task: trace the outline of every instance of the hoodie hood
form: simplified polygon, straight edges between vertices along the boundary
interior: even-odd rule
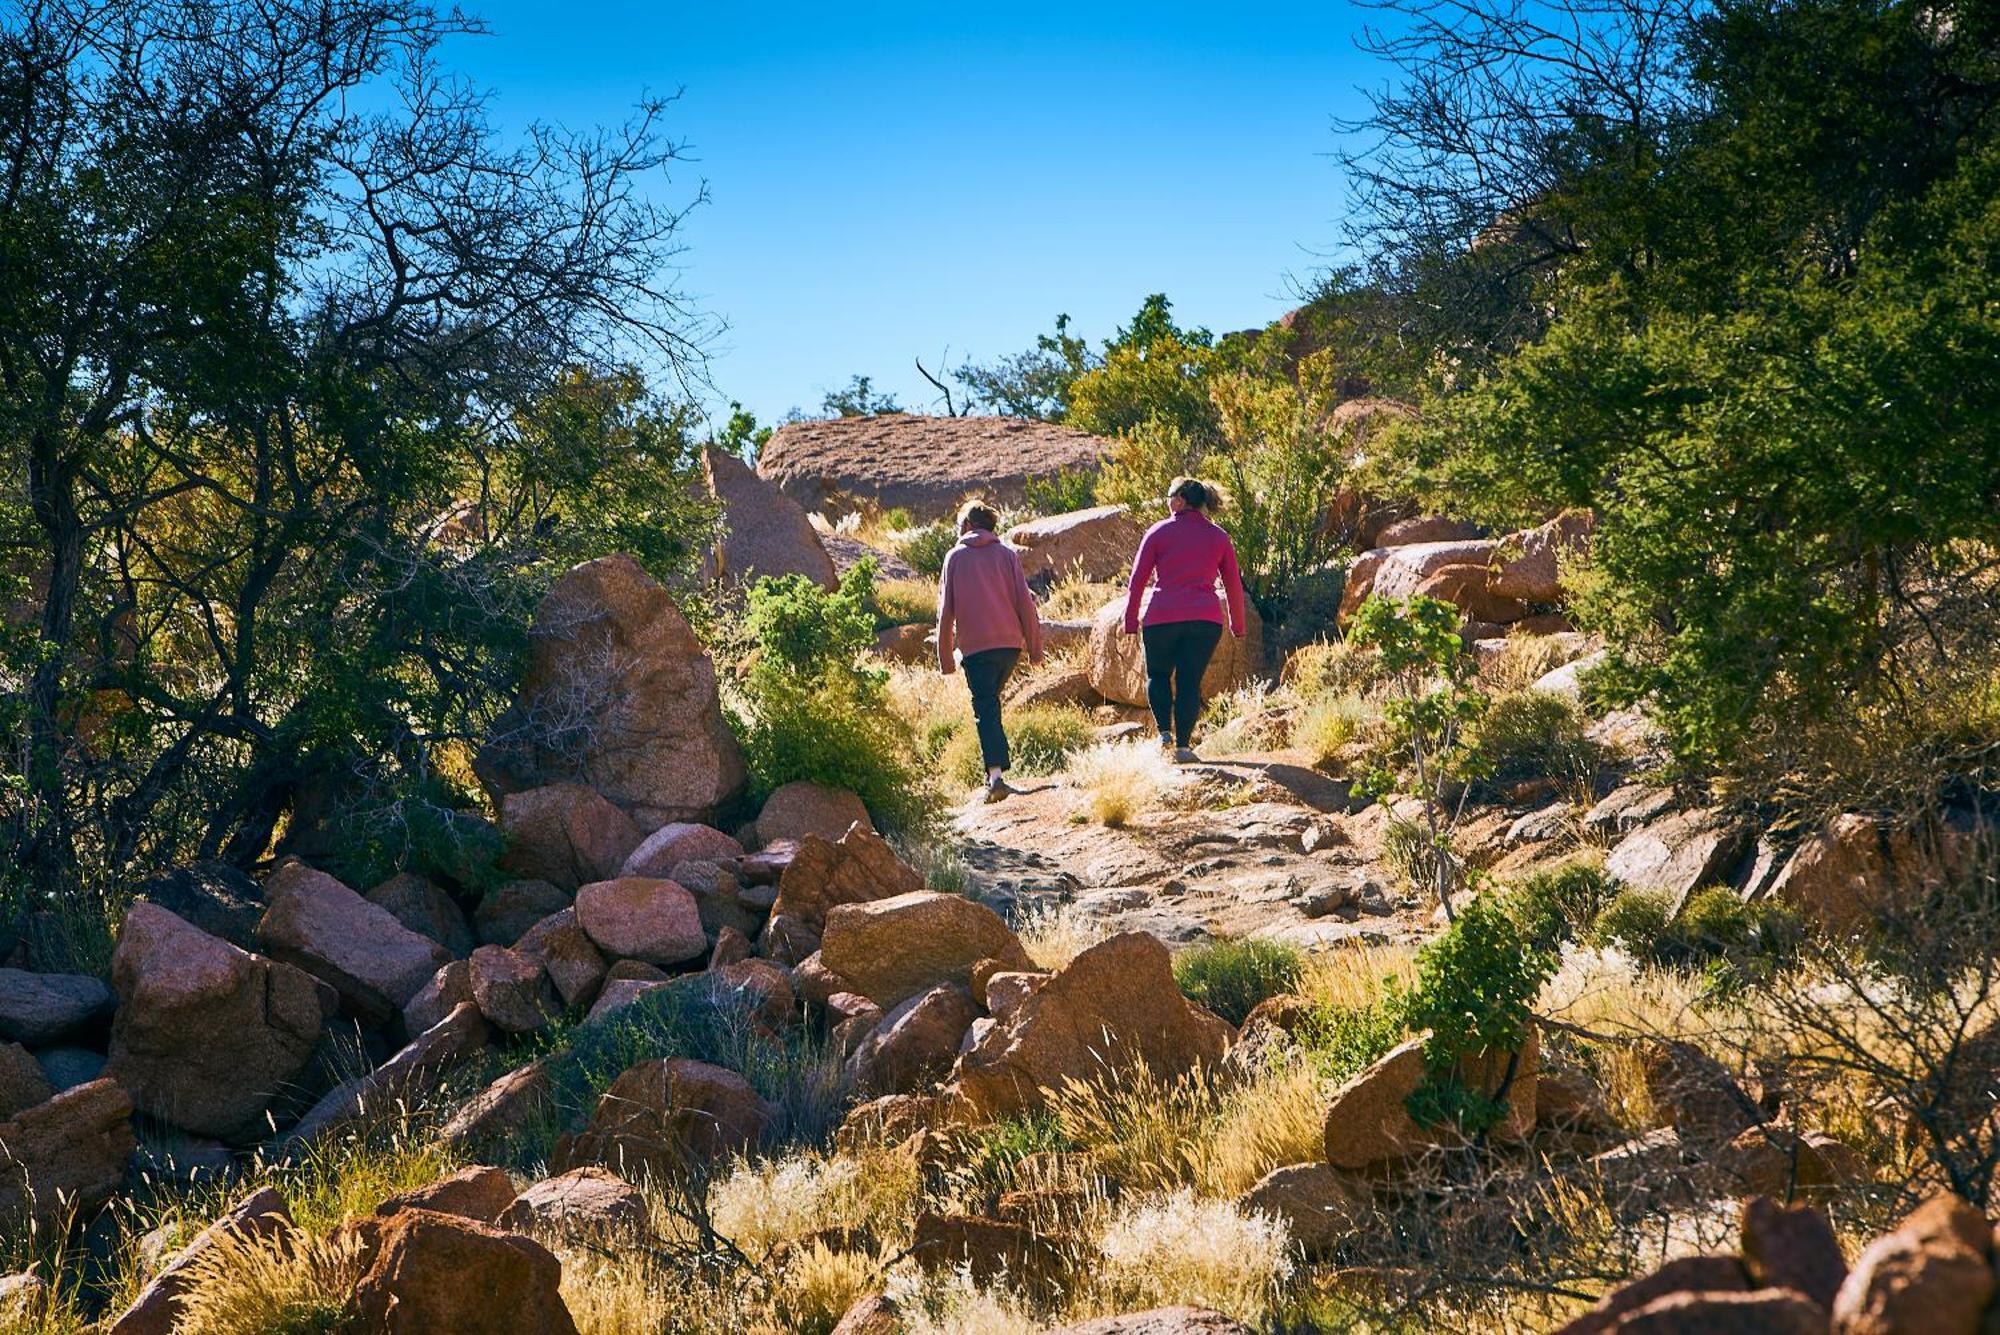
[[[981,529],[974,529],[960,536],[958,545],[975,548],[989,546],[997,543],[1001,540],[993,532]]]

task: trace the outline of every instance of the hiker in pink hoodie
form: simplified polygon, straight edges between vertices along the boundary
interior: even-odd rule
[[[1043,661],[1042,629],[1033,595],[1027,585],[1017,552],[996,537],[997,514],[988,504],[968,501],[959,513],[960,539],[944,560],[940,583],[937,636],[940,671],[948,675],[953,672],[955,647],[970,691],[977,730],[987,774],[986,801],[997,801],[1012,791],[1003,779],[1011,758],[1001,718],[1000,692],[1025,651],[1033,664]]]
[[[1149,528],[1138,550],[1130,580],[1124,618],[1125,634],[1141,633],[1141,602],[1149,584],[1158,584],[1144,608],[1143,644],[1147,675],[1147,693],[1162,747],[1183,764],[1199,758],[1191,748],[1192,733],[1203,707],[1200,685],[1223,631],[1223,611],[1215,589],[1219,579],[1227,600],[1229,631],[1240,640],[1246,633],[1245,596],[1233,543],[1211,517],[1223,505],[1223,494],[1214,484],[1186,477],[1175,479],[1167,495],[1170,517]]]

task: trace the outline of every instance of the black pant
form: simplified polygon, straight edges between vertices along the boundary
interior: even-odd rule
[[[1191,620],[1145,625],[1142,634],[1147,674],[1147,696],[1160,734],[1172,734],[1178,746],[1187,747],[1203,707],[1200,684],[1224,629],[1218,622]]]
[[[1021,651],[1013,648],[998,648],[965,655],[960,664],[971,695],[974,715],[984,763],[988,770],[1009,768],[1010,752],[1001,719],[1000,692],[1017,664]]]

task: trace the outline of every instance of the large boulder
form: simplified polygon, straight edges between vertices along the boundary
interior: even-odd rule
[[[500,824],[507,844],[499,866],[528,884],[545,883],[572,894],[581,884],[616,876],[644,835],[627,814],[591,788],[576,783],[555,783],[508,793],[500,802]]]
[[[650,1213],[643,1192],[605,1168],[587,1165],[539,1181],[520,1193],[499,1221],[502,1226],[521,1231],[601,1243],[608,1238],[638,1236],[649,1229]]]
[[[1806,838],[1758,897],[1781,901],[1830,931],[1846,935],[1870,924],[1884,911],[1911,900],[1945,880],[1941,860],[1927,853],[1913,832],[1905,827],[1884,824],[1865,816],[1850,813],[1837,815]]]
[[[603,953],[613,959],[636,959],[663,966],[684,963],[704,955],[709,947],[694,897],[675,881],[646,877],[625,877],[585,885],[579,890],[575,907],[578,923]]]
[[[538,922],[572,906],[574,886],[567,892],[544,880],[525,879],[506,882],[488,892],[475,909],[472,920],[480,944],[513,945]],[[593,872],[577,884],[603,878]]]
[[[1309,1257],[1329,1257],[1341,1241],[1353,1234],[1372,1209],[1367,1187],[1327,1162],[1275,1167],[1240,1198],[1239,1205],[1246,1214],[1261,1214],[1284,1222],[1295,1245]]]
[[[513,949],[543,967],[565,1006],[587,1008],[594,1000],[604,981],[608,970],[604,957],[579,923],[574,908],[568,908],[545,918],[523,933]]]
[[[266,1131],[265,1112],[307,1068],[336,1004],[331,989],[295,967],[245,951],[200,931],[159,906],[141,900],[128,909],[113,958],[113,979],[121,1003],[113,1023],[108,1070],[145,1113],[181,1129],[234,1142],[250,1141]]]
[[[1129,572],[1146,527],[1122,505],[1106,505],[1031,520],[1014,526],[1005,535],[1006,542],[1018,548],[1024,576],[1031,581],[1045,581],[1077,575],[1090,582],[1107,583]]]
[[[72,1210],[86,1214],[104,1203],[121,1185],[136,1144],[131,1126],[132,1100],[115,1079],[99,1079],[63,1092],[0,1123],[0,1234],[25,1236],[15,1231],[21,1219],[31,1219],[44,1230],[65,1225]]]
[[[552,1092],[545,1060],[538,1060],[501,1076],[461,1105],[440,1127],[438,1140],[458,1150],[471,1150],[504,1144],[546,1111]]]
[[[1621,1328],[1623,1319],[1668,1296],[1691,1293],[1708,1294],[1749,1292],[1750,1283],[1743,1264],[1734,1256],[1712,1254],[1680,1257],[1609,1292],[1592,1308],[1559,1329],[1556,1335],[1607,1335]]]
[[[391,912],[370,902],[334,878],[295,860],[282,864],[265,883],[270,904],[258,926],[258,938],[269,955],[326,981],[339,995],[345,1008],[369,1024],[381,1024],[396,1015],[451,957],[442,945],[405,927]]]
[[[39,973],[13,968],[0,968],[0,1040],[20,1042],[32,1047],[46,1046],[99,1026],[111,1013],[113,1002],[112,991],[99,979],[86,975]]]
[[[507,1331],[551,1335],[575,1335],[576,1327],[560,1293],[562,1265],[556,1256],[534,1240],[454,1215],[412,1208],[389,1217],[363,1220],[367,1266],[353,1289],[354,1326],[359,1335],[487,1335]]]
[[[1489,540],[1472,539],[1379,547],[1363,552],[1349,565],[1337,620],[1343,628],[1369,596],[1379,594],[1391,600],[1403,600],[1417,593],[1426,579],[1449,566],[1489,566],[1497,546]]]
[[[1440,567],[1421,580],[1412,595],[1454,604],[1468,620],[1491,624],[1503,624],[1517,621],[1527,615],[1527,606],[1518,600],[1494,591],[1491,586],[1492,573],[1489,567],[1475,564],[1465,564]]]
[[[760,450],[756,471],[805,508],[834,518],[867,506],[904,509],[920,522],[949,518],[967,495],[975,493],[1003,506],[1017,506],[1024,500],[1026,481],[1063,470],[1094,470],[1110,450],[1110,442],[1069,427],[1011,417],[938,417],[894,413],[800,422],[779,427]]]
[[[1405,1159],[1444,1143],[1452,1133],[1449,1128],[1421,1126],[1409,1112],[1408,1101],[1427,1078],[1422,1037],[1401,1044],[1334,1092],[1326,1115],[1323,1139],[1327,1161],[1338,1169],[1356,1170]],[[1506,1103],[1506,1115],[1492,1133],[1495,1139],[1520,1140],[1534,1128],[1539,1070],[1538,1032],[1531,1024],[1526,1041],[1518,1052],[1475,1053],[1459,1060],[1456,1077],[1468,1088]]]
[[[910,1093],[948,1072],[966,1034],[978,1016],[978,1009],[963,988],[943,984],[911,997],[887,1011],[855,1051],[848,1068],[853,1086],[864,1094]]]
[[[883,899],[923,889],[922,877],[900,860],[892,847],[871,829],[855,826],[835,842],[811,833],[800,839],[791,858],[780,875],[771,913],[774,926],[782,919],[792,924],[802,939],[794,943],[796,956],[780,962],[795,964],[817,949],[828,911],[838,905]]]
[[[442,887],[419,874],[404,872],[368,890],[365,899],[386,910],[407,928],[440,944],[455,958],[463,958],[470,954],[475,944],[472,929],[454,900]]]
[[[450,1214],[488,1224],[497,1224],[516,1199],[516,1192],[506,1169],[484,1165],[471,1165],[425,1185],[393,1195],[380,1203],[375,1210],[376,1216],[386,1217],[411,1209],[421,1209]]]
[[[264,1187],[235,1203],[162,1266],[123,1313],[110,1326],[105,1335],[172,1335],[179,1323],[182,1296],[189,1290],[194,1264],[227,1239],[247,1241],[276,1238],[290,1228],[292,1221],[282,1195],[273,1187]]]
[[[180,868],[141,883],[134,897],[155,903],[205,932],[245,949],[256,949],[255,929],[264,909],[263,895],[256,881],[242,871],[225,863],[207,861]]]
[[[667,1058],[640,1063],[619,1075],[601,1097],[586,1129],[551,1159],[555,1169],[602,1163],[629,1179],[649,1174],[662,1179],[675,1178],[727,1155],[746,1152],[759,1141],[775,1114],[743,1077],[732,1071],[693,1059]]]
[[[799,841],[809,834],[828,840],[838,840],[857,822],[870,831],[874,828],[862,800],[848,790],[799,779],[776,788],[765,801],[754,824],[755,842],[759,847],[785,840]]]
[[[1107,602],[1093,617],[1089,648],[1089,685],[1107,701],[1136,706],[1147,705],[1145,663],[1142,636],[1123,634],[1124,597]],[[1202,695],[1207,698],[1238,688],[1263,668],[1262,622],[1254,606],[1246,605],[1246,636],[1239,640],[1225,629],[1202,680]]]
[[[1747,822],[1718,810],[1692,809],[1667,814],[1632,831],[1613,847],[1605,862],[1605,870],[1612,878],[1634,887],[1665,892],[1672,900],[1672,912],[1676,915],[1695,891],[1724,881],[1751,844],[1752,832]]]
[[[966,897],[919,890],[884,899],[834,906],[826,913],[820,956],[825,966],[848,981],[853,989],[885,1009],[943,982],[970,988],[972,965],[991,958],[1014,970],[1034,967],[1018,939],[993,910]]]
[[[1888,1233],[1873,1240],[1862,1250],[1836,1293],[1831,1314],[1840,1335],[1901,1335],[1915,1331],[1975,1335],[1997,1284],[1991,1259],[1993,1228],[1977,1210],[1953,1196],[1939,1195],[1920,1206]]]
[[[17,1113],[53,1097],[57,1090],[33,1055],[19,1043],[0,1042],[0,1119],[10,1118]]]
[[[1514,533],[1501,539],[1491,561],[1495,569],[1490,587],[1494,594],[1532,603],[1557,603],[1566,601],[1566,591],[1561,580],[1561,566],[1587,553],[1595,516],[1588,510],[1570,510],[1537,527]]]
[[[1788,1208],[1760,1195],[1745,1202],[1741,1215],[1741,1249],[1746,1273],[1759,1287],[1797,1290],[1829,1312],[1848,1270],[1838,1239],[1826,1217],[1816,1209],[1803,1205]]]
[[[539,961],[507,947],[489,945],[478,947],[467,961],[470,993],[480,1013],[495,1029],[512,1034],[535,1033],[549,1026],[559,1008],[556,994]]]
[[[1116,1078],[1142,1063],[1159,1079],[1173,1079],[1196,1067],[1212,1068],[1220,1064],[1235,1033],[1226,1022],[1188,1001],[1176,986],[1167,947],[1149,934],[1133,932],[1113,936],[1084,950],[1015,1008],[1005,1021],[996,1021],[958,1061],[953,1078],[958,1099],[975,1115],[996,1118],[1042,1108],[1047,1090],[1060,1088],[1065,1081],[1090,1082]]]
[[[728,452],[710,446],[703,449],[703,467],[708,490],[721,507],[722,536],[718,546],[709,553],[703,574],[706,578],[743,586],[759,578],[797,574],[831,590],[838,585],[834,565],[803,507]]]
[[[545,596],[532,625],[528,668],[517,706],[501,724],[501,738],[481,752],[478,767],[482,782],[499,795],[565,779],[591,787],[629,814],[643,832],[672,821],[703,820],[742,786],[746,771],[738,745],[722,716],[713,664],[668,592],[627,555],[617,554],[581,564],[568,571]]]

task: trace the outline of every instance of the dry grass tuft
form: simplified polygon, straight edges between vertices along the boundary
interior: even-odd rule
[[[1362,742],[1379,713],[1356,693],[1319,695],[1310,701],[1293,722],[1289,742],[1290,746],[1305,753],[1314,767],[1325,768],[1348,757],[1349,749]]]
[[[191,1263],[176,1330],[184,1335],[313,1335],[342,1329],[350,1296],[361,1270],[358,1242],[351,1239],[343,1246],[294,1231],[278,1239],[249,1239],[226,1233]]]
[[[900,1284],[889,1289],[903,1313],[906,1335],[1038,1335],[1046,1326],[1012,1295],[1000,1289],[981,1287],[960,1272],[939,1279]]]
[[[1556,637],[1530,634],[1508,635],[1504,646],[1480,665],[1479,676],[1486,687],[1496,693],[1525,690],[1542,677],[1575,656]]]
[[[822,1229],[867,1227],[881,1236],[904,1224],[920,1188],[914,1160],[885,1148],[850,1157],[823,1158],[805,1153],[762,1164],[742,1164],[710,1189],[709,1208],[714,1227],[751,1258],[763,1257],[779,1244]]]
[[[1191,1191],[1183,1190],[1159,1197],[1140,1197],[1123,1203],[1106,1222],[1097,1244],[1102,1260],[1100,1281],[1108,1298],[1124,1311],[1184,1303],[1216,1309],[1247,1323],[1257,1324],[1273,1306],[1281,1284],[1292,1272],[1289,1231],[1282,1223],[1263,1216],[1247,1215],[1230,1202],[1198,1199]]]
[[[876,1286],[880,1268],[878,1259],[861,1253],[834,1251],[818,1241],[787,1256],[783,1268],[773,1277],[769,1306],[770,1328],[794,1335],[829,1335],[849,1307]]]
[[[1043,905],[1028,911],[1016,925],[1017,935],[1032,961],[1040,968],[1052,971],[1067,964],[1084,950],[1106,938],[1110,934],[1104,923],[1077,910],[1073,905]]]
[[[1187,785],[1187,775],[1152,743],[1100,743],[1073,756],[1066,771],[1068,783],[1080,793],[1088,818],[1108,828],[1122,828],[1137,816],[1163,803]]]

